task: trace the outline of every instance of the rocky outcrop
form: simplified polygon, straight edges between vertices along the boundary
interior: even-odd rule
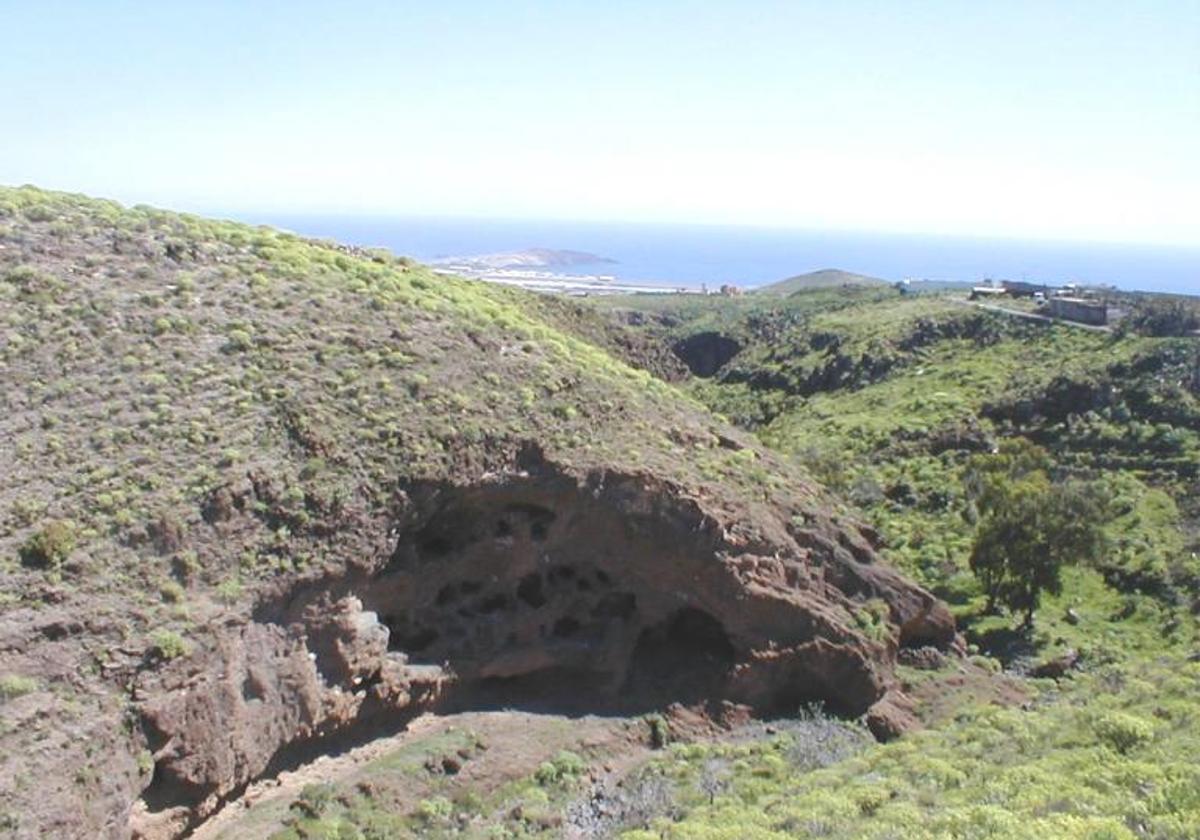
[[[877,561],[869,542],[852,526],[811,513],[803,520],[783,506],[749,538],[682,489],[648,475],[593,470],[580,475],[541,460],[464,485],[439,482],[408,484],[389,552],[309,578],[287,582],[260,602],[253,615],[221,626],[205,650],[162,669],[139,684],[140,712],[156,769],[131,824],[139,837],[176,837],[254,779],[324,750],[394,730],[420,711],[495,706],[636,713],[677,703],[695,706],[733,701],[761,713],[785,713],[816,700],[846,715],[868,715],[881,735],[894,735],[912,721],[893,691],[892,669],[899,644],[953,646],[954,624],[943,604]],[[874,632],[864,631],[863,615],[882,616]]]
[[[310,612],[306,621],[285,626],[268,622],[237,623],[220,629],[205,653],[140,684],[139,693],[149,698],[140,706],[142,722],[155,762],[153,778],[131,820],[135,837],[177,837],[265,772],[303,760],[312,748],[330,749],[338,737],[365,738],[377,727],[399,727],[413,715],[428,708],[445,676],[437,669],[406,669],[403,655],[387,655],[387,629],[353,597],[344,597],[327,610]]]

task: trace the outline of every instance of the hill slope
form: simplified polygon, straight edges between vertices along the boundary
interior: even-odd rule
[[[186,831],[252,780],[320,752],[393,730],[422,710],[494,704],[637,712],[675,701],[700,704],[725,700],[768,712],[808,698],[872,720],[882,735],[906,726],[892,673],[898,645],[955,645],[953,621],[940,603],[878,561],[869,534],[805,476],[668,385],[548,323],[573,324],[575,315],[516,291],[438,276],[401,258],[239,225],[21,187],[0,190],[0,352],[7,403],[0,419],[0,558],[0,670],[3,759],[0,812],[15,836],[170,837]],[[638,351],[600,329],[601,343]]]
[[[797,292],[818,289],[837,288],[847,286],[887,286],[892,284],[887,281],[876,278],[836,269],[824,269],[791,277],[753,290],[755,294],[786,296]]]
[[[736,353],[686,385],[695,396],[845,493],[879,531],[882,553],[950,603],[978,663],[1006,674],[1035,700],[1006,710],[971,692],[969,679],[928,687],[942,666],[905,654],[902,678],[912,695],[930,699],[931,729],[814,770],[814,763],[779,760],[798,751],[788,736],[734,751],[726,743],[687,749],[646,769],[673,778],[682,821],[660,827],[665,837],[790,837],[806,831],[833,838],[1058,837],[1180,838],[1200,836],[1200,772],[1195,765],[1200,659],[1200,345],[1194,339],[1096,333],[975,310],[947,296],[861,290],[813,290],[770,302],[654,301],[623,319],[664,334],[685,350],[698,338],[720,336],[737,341]],[[1045,460],[1045,477],[1057,491],[1083,487],[1097,501],[1105,548],[1098,556],[1064,571],[1061,592],[1044,595],[1031,628],[990,606],[970,563],[983,518],[979,476],[1016,452]],[[736,760],[720,796],[709,796],[714,765]],[[603,305],[637,308],[636,298]]]

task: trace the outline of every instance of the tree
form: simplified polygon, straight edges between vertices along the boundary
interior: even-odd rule
[[[1061,572],[1064,565],[1096,561],[1104,550],[1103,506],[1094,485],[1075,481],[1052,483],[1048,474],[1049,458],[1043,450],[1025,442],[1008,446],[989,459],[977,462],[968,474],[981,515],[969,564],[987,595],[990,610],[1001,604],[1013,612],[1024,612],[1024,624],[1029,627],[1043,592],[1061,593]]]
[[[1183,336],[1200,329],[1200,307],[1192,301],[1182,297],[1166,296],[1140,296],[1134,304],[1132,312],[1122,321],[1121,332],[1153,336]]]

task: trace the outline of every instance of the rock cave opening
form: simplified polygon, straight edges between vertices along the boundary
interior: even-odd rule
[[[641,711],[680,701],[701,701],[721,696],[736,656],[728,631],[702,601],[720,586],[721,566],[713,562],[706,578],[694,568],[694,554],[669,533],[643,527],[642,516],[590,497],[572,484],[526,481],[504,485],[443,490],[420,526],[400,536],[391,562],[358,595],[389,631],[388,647],[414,666],[440,667],[453,677],[443,702],[447,708],[505,706],[567,711]]]
[[[593,474],[586,481],[548,469],[465,486],[435,483],[411,485],[388,552],[369,562],[295,582],[259,603],[248,622],[229,624],[204,676],[181,675],[179,687],[143,709],[143,723],[156,761],[153,777],[142,798],[150,820],[182,812],[182,825],[193,826],[256,779],[397,731],[422,712],[511,709],[564,714],[638,715],[677,704],[716,711],[727,700],[761,715],[796,709],[805,700],[822,700],[847,714],[861,715],[887,691],[878,666],[883,655],[829,618],[842,590],[778,553],[751,553],[693,501],[640,475]],[[839,544],[829,540],[811,544],[832,554]]]

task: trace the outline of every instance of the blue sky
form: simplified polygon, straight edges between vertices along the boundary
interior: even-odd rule
[[[608,2],[138,2],[0,2],[0,72],[4,77],[0,183],[26,183],[202,211],[374,213],[694,222],[1200,244],[1200,0],[1161,2]]]

